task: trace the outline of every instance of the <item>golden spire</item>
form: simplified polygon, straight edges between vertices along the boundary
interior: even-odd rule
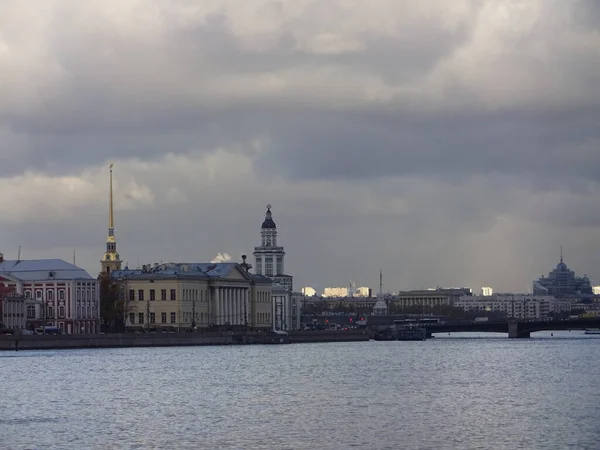
[[[110,235],[114,234],[110,232],[110,231],[114,229],[114,225],[113,204],[113,180],[112,169],[114,164],[111,163],[109,167],[110,173],[110,178],[109,191],[110,189],[109,198],[109,235]]]

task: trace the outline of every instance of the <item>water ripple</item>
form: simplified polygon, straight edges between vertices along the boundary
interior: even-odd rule
[[[597,449],[600,438],[600,395],[596,387],[600,366],[600,340],[580,339],[482,340],[436,339],[424,342],[380,342],[262,346],[115,349],[6,353],[0,364],[0,397],[3,409],[0,421],[0,442],[3,449],[199,449],[433,449]]]

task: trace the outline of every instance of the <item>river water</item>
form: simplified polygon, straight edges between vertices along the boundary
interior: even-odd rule
[[[575,332],[538,333],[528,340],[497,338],[464,339],[443,337],[422,342],[377,342],[280,345],[0,352],[0,449],[215,449],[465,449],[600,449],[600,339]]]

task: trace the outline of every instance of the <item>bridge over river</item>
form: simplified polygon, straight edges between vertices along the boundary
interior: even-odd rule
[[[427,325],[427,332],[429,336],[434,333],[469,332],[487,332],[508,333],[509,338],[529,338],[532,332],[555,330],[578,330],[592,328],[600,328],[600,318],[592,318],[590,319],[578,319],[547,321],[524,321],[512,320],[500,322],[480,322],[476,323],[446,324],[435,324]]]

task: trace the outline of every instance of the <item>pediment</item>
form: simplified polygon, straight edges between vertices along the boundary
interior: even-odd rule
[[[224,278],[231,280],[249,281],[250,279],[249,275],[248,275],[240,265],[236,264],[234,267],[233,265],[231,269]]]

